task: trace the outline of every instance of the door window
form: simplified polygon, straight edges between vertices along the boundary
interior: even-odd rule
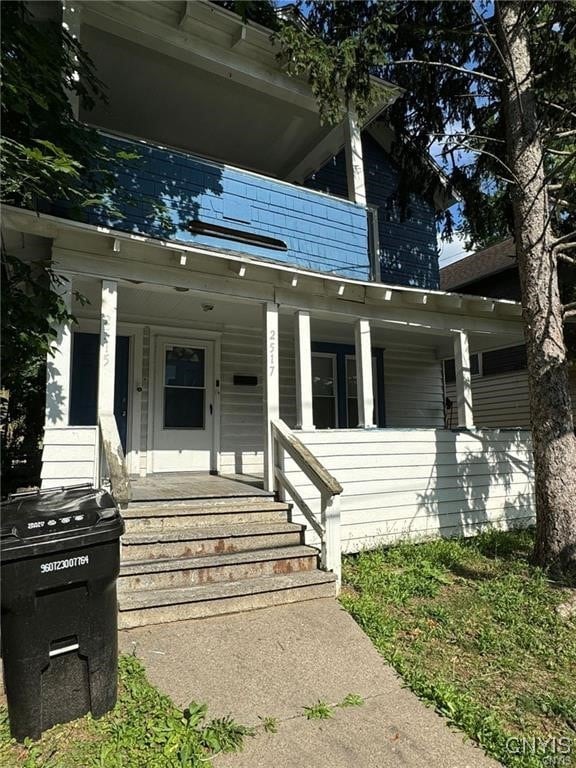
[[[357,377],[356,362],[355,356],[351,355],[346,355],[346,398],[347,428],[356,428],[358,425]],[[377,381],[377,368],[376,357],[372,356],[373,393],[374,404],[373,421],[374,424],[378,424],[378,407],[377,396],[378,392]]]
[[[328,354],[312,354],[313,418],[315,426],[320,429],[337,428],[337,398],[336,375],[336,360],[334,355]]]
[[[205,429],[205,407],[206,393],[205,370],[205,350],[202,348],[175,346],[165,348],[164,385],[164,429]]]

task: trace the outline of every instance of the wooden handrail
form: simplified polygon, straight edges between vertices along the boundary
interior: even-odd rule
[[[273,434],[279,443],[320,492],[321,494],[338,495],[342,493],[343,489],[341,485],[323,466],[311,452],[291,431],[283,420],[272,421]]]
[[[338,589],[341,581],[341,550],[339,496],[343,490],[342,486],[328,471],[304,444],[296,437],[282,420],[271,421],[271,428],[274,447],[274,477],[279,497],[284,500],[286,492],[321,540],[321,563],[323,568],[335,574]],[[286,452],[320,493],[320,521],[284,471],[284,461],[282,450]]]
[[[124,454],[114,414],[99,414],[99,428],[102,447],[109,474],[112,495],[120,507],[125,508],[131,499],[131,485]]]

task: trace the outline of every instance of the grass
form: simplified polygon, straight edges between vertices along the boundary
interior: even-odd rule
[[[431,541],[419,544],[402,544],[345,558],[342,603],[367,633],[379,651],[395,667],[411,689],[468,734],[489,753],[511,768],[539,768],[551,765],[576,767],[576,620],[561,620],[555,608],[568,597],[568,586],[550,582],[544,573],[528,563],[533,541],[531,531],[502,532],[492,531],[471,539]],[[511,737],[533,739],[530,743],[507,740]],[[571,745],[570,755],[565,754],[567,744]]]
[[[323,700],[319,700],[312,705],[303,708],[304,716],[309,720],[324,720],[332,718],[334,713],[333,707]]]
[[[187,709],[181,710],[149,683],[141,664],[134,656],[122,656],[119,662],[119,699],[114,710],[98,720],[88,716],[74,722],[56,726],[45,733],[40,741],[21,745],[10,739],[7,714],[5,710],[0,711],[0,768],[144,768],[208,768],[212,765],[211,758],[222,752],[232,752],[241,749],[245,738],[251,731],[228,718],[207,720],[206,706],[192,702]]]

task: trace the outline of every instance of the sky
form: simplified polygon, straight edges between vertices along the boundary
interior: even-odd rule
[[[440,251],[439,260],[440,266],[441,268],[447,265],[465,257],[473,252],[466,249],[464,242],[459,237],[455,236],[452,241],[447,241],[445,242],[439,239],[438,242]]]

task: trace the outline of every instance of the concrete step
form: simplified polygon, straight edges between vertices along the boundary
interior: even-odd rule
[[[240,523],[257,523],[274,522],[279,523],[287,521],[290,504],[275,502],[274,499],[257,497],[253,500],[238,499],[211,501],[167,504],[160,505],[132,506],[123,514],[128,532],[146,531],[152,528],[163,530],[181,528],[192,528],[196,526],[232,525]]]
[[[123,513],[124,517],[141,516],[149,511],[154,514],[156,510],[165,510],[165,514],[178,514],[179,510],[187,509],[197,511],[207,507],[214,508],[238,505],[248,507],[261,505],[276,504],[274,494],[258,495],[234,497],[210,497],[187,499],[175,499],[144,501],[133,501]]]
[[[256,550],[222,555],[158,560],[127,562],[122,563],[118,585],[119,594],[140,590],[177,588],[279,574],[307,571],[314,569],[317,564],[318,550],[307,546],[293,546],[264,550]]]
[[[150,560],[173,558],[182,558],[285,547],[302,544],[304,526],[285,522],[281,523],[243,523],[235,525],[199,526],[193,528],[164,530],[155,528],[150,530],[125,533],[122,539],[121,561]]]
[[[336,595],[335,579],[332,573],[316,570],[282,575],[276,575],[212,584],[171,589],[142,590],[119,594],[119,627],[124,629],[151,624],[169,622],[238,612],[287,603],[323,597],[332,597]]]

